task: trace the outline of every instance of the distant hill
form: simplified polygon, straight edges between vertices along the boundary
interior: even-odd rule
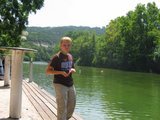
[[[27,27],[27,31],[29,32],[28,41],[33,42],[33,43],[39,45],[37,44],[45,45],[43,46],[48,45],[52,45],[58,41],[60,41],[58,40],[68,32],[73,31],[84,31],[93,32],[97,35],[99,35],[104,34],[105,30],[105,27],[101,28],[97,27],[92,28],[90,27],[85,27],[79,26],[81,27],[73,26],[66,26],[62,27]]]
[[[95,27],[93,28],[89,27],[85,27],[79,26],[81,27],[71,26],[67,26],[63,27],[27,27],[27,30],[29,34],[26,41],[22,42],[22,47],[36,49],[38,51],[35,55],[35,61],[46,61],[50,60],[50,59],[54,52],[56,52],[56,47],[54,45],[59,41],[61,37],[67,35],[65,34],[73,33],[73,35],[75,31],[75,35],[82,32],[94,33],[96,36],[101,35],[105,33],[105,27],[103,28]],[[30,56],[31,57],[29,54],[25,54],[25,60],[30,60]]]

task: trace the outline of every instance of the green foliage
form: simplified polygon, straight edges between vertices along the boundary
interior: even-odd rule
[[[15,47],[20,46],[21,42],[21,36],[20,36],[23,30],[25,30],[26,26],[28,23],[28,17],[31,12],[33,12],[35,13],[37,9],[40,9],[43,5],[44,0],[1,0],[0,3],[0,46],[13,46]]]
[[[94,57],[95,49],[95,33],[91,32],[87,32],[83,31],[84,32],[70,32],[65,35],[68,36],[72,38],[73,40],[72,53],[73,54],[77,64],[84,66],[90,66],[92,65],[92,61]]]
[[[150,72],[151,71],[156,72],[160,72],[160,10],[157,8],[155,2],[149,3],[146,6],[142,4],[138,4],[134,11],[129,11],[126,16],[119,17],[111,21],[107,27],[106,26],[106,31],[104,35],[96,35],[92,33],[82,32],[73,32],[68,34],[68,36],[72,37],[74,41],[73,42],[73,53],[75,57],[76,63],[79,65],[90,66],[107,67],[123,69],[129,70]]]

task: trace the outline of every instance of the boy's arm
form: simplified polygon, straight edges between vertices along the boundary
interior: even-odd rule
[[[55,69],[51,66],[49,65],[51,64],[49,64],[46,69],[46,74],[50,75],[48,74],[60,75],[64,75],[62,76],[67,77],[69,75],[64,71],[59,71],[53,70]]]

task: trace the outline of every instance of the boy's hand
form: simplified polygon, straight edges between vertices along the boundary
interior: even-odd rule
[[[68,77],[68,75],[64,70],[61,74],[65,77]]]
[[[73,68],[72,67],[69,71],[69,73],[67,73],[64,71],[62,71],[61,75],[65,76],[63,77],[67,77],[72,73],[76,72],[77,71]]]
[[[71,68],[68,74],[68,75],[72,73],[75,73],[77,71],[73,68]]]

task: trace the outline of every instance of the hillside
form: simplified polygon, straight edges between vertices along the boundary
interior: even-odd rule
[[[35,49],[38,51],[35,55],[34,59],[37,61],[48,61],[53,54],[56,50],[55,45],[59,40],[62,36],[64,36],[69,33],[71,33],[75,35],[77,35],[77,32],[80,33],[82,32],[93,33],[96,35],[101,35],[105,33],[105,28],[101,28],[95,27],[96,28],[85,27],[67,26],[63,27],[28,27],[27,30],[29,34],[27,38],[27,41],[25,41],[22,43],[22,47],[30,48]],[[30,60],[31,55],[27,54],[26,53],[25,60]]]
[[[95,28],[86,27],[82,27],[70,26],[66,26],[64,27],[28,27],[27,30],[29,33],[28,40],[31,41],[36,44],[51,45],[53,45],[55,43],[63,36],[67,33],[71,31],[84,31],[93,32],[97,35],[99,35],[104,34],[105,30],[105,28],[93,27]]]

